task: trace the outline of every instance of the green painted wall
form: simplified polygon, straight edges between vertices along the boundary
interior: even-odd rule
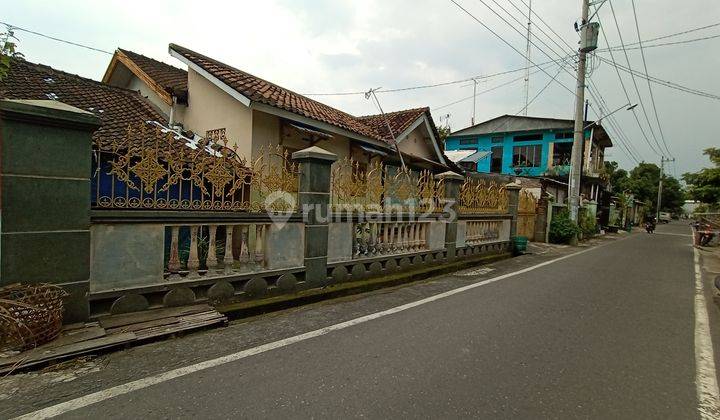
[[[92,114],[55,101],[0,101],[0,205],[2,219],[0,223],[0,286],[15,283],[34,283],[45,282],[60,285],[70,294],[66,301],[66,323],[88,318],[87,294],[89,289],[90,235],[90,199],[91,137],[99,125],[99,120]]]

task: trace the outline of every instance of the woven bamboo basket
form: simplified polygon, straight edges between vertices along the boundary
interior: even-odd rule
[[[0,287],[0,350],[24,350],[35,347],[53,340],[58,336],[61,330],[64,310],[62,298],[68,295],[62,288],[49,284],[23,285],[17,284]]]

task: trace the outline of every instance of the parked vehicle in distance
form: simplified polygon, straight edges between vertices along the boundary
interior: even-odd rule
[[[660,212],[659,214],[658,223],[669,223],[671,219],[671,214],[668,212]]]

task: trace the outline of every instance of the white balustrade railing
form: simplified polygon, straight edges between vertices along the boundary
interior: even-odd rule
[[[500,240],[503,221],[496,220],[494,221],[484,221],[481,220],[477,221],[467,221],[466,226],[466,237],[465,241],[467,245],[475,245],[483,243],[496,241]]]
[[[262,223],[252,223],[248,224],[216,224],[176,225],[168,226],[170,230],[169,256],[166,268],[171,277],[179,277],[181,273],[193,279],[202,275],[208,276],[233,274],[262,269],[265,265],[266,233],[270,225]]]
[[[429,222],[363,222],[354,224],[353,258],[362,258],[382,255],[412,253],[428,249],[427,238]]]

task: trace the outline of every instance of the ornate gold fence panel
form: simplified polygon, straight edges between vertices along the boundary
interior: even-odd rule
[[[187,137],[167,128],[145,123],[128,127],[124,138],[95,143],[93,153],[92,204],[93,208],[122,209],[183,210],[256,212],[265,210],[280,211],[292,211],[296,209],[299,168],[279,146],[264,148],[250,162],[239,156],[234,148],[229,148],[224,129],[208,131],[205,137]]]
[[[508,194],[505,185],[493,181],[468,177],[461,186],[458,201],[458,209],[461,214],[474,214],[489,213],[500,214],[507,213],[508,209]]]
[[[527,190],[523,189],[519,193],[517,231],[517,235],[526,237],[530,240],[534,240],[536,215],[537,209],[537,200],[533,193]]]
[[[409,168],[401,168],[384,165],[378,161],[367,164],[362,164],[351,158],[344,158],[334,163],[331,170],[331,202],[333,211],[370,212],[394,211],[405,212],[413,211],[417,213],[438,212],[443,211],[444,195],[444,181],[436,179],[431,171],[427,170],[416,171]]]

